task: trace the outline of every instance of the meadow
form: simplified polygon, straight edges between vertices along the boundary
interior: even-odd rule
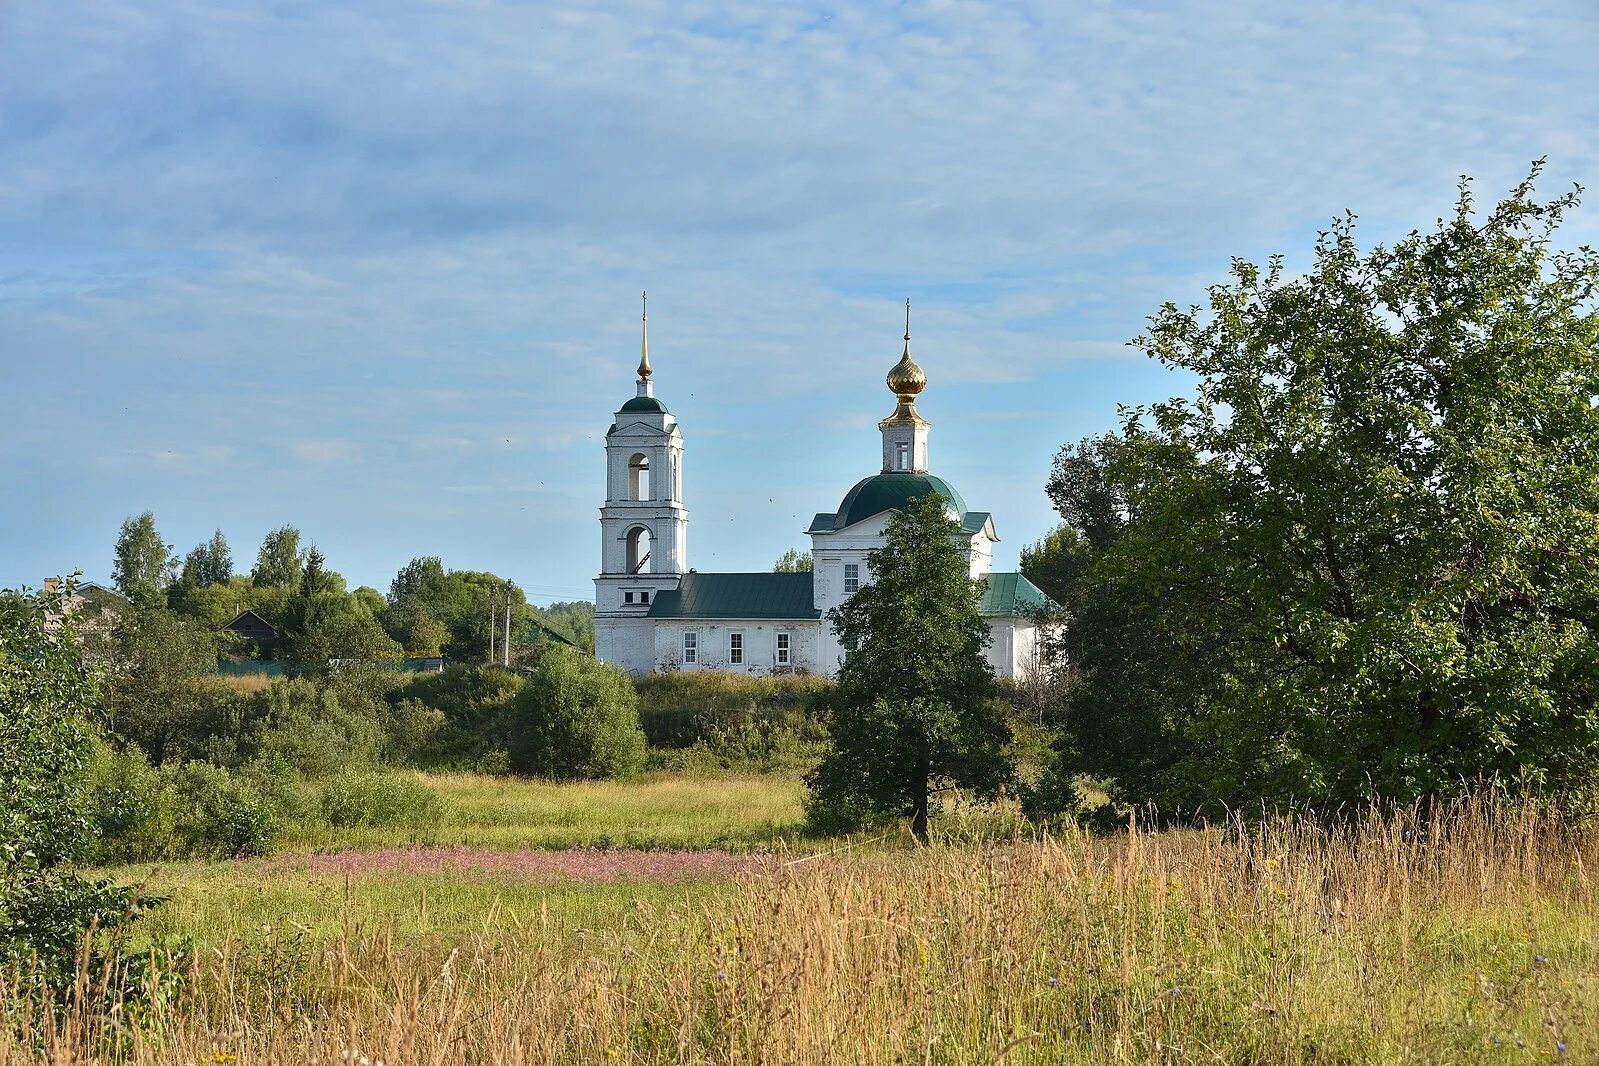
[[[1337,829],[1304,819],[1175,831],[947,839],[920,850],[895,837],[792,848],[779,833],[741,852],[704,847],[723,840],[758,842],[797,810],[793,782],[652,780],[630,785],[539,785],[448,778],[461,796],[453,848],[428,844],[143,869],[148,886],[171,896],[141,935],[192,934],[196,948],[173,964],[183,980],[162,1010],[129,1001],[108,1027],[90,1011],[66,1009],[40,1027],[21,1015],[4,1020],[22,1034],[0,1048],[0,1062],[250,1063],[1111,1062],[1337,1063],[1594,1061],[1599,1058],[1599,916],[1591,874],[1599,860],[1599,832],[1486,802],[1463,803],[1430,817],[1374,815]],[[680,849],[528,849],[605,825],[604,804],[623,819],[656,809],[680,831],[651,835]],[[463,824],[503,803],[529,817],[519,837]]]

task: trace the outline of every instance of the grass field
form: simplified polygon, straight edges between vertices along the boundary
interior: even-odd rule
[[[1334,831],[1313,824],[943,844],[920,851],[891,842],[814,855],[599,851],[537,852],[406,850],[183,865],[158,870],[151,883],[174,897],[145,932],[196,934],[201,944],[185,967],[187,991],[166,1011],[126,1011],[108,1044],[87,1012],[67,1012],[65,1026],[0,1045],[0,1062],[337,1063],[342,1055],[387,1063],[526,1062],[1026,1062],[1407,1063],[1599,1061],[1599,912],[1590,873],[1599,861],[1599,831],[1556,826],[1533,815],[1467,804],[1427,828],[1399,817]],[[698,782],[655,781],[628,786],[511,786],[504,805],[560,826],[564,800],[647,814],[672,797],[707,841],[742,823],[781,824],[778,805],[745,819],[736,794],[772,783],[710,782],[705,803],[691,799]],[[494,808],[492,783],[458,778],[450,786]]]
[[[538,847],[543,848],[597,847],[765,849],[798,833],[802,816],[803,785],[796,775],[652,776],[626,782],[609,781],[550,783],[475,774],[423,774],[419,777],[441,798],[441,819],[422,825],[299,828],[281,842],[288,851],[369,848],[408,844],[454,844],[492,848]]]

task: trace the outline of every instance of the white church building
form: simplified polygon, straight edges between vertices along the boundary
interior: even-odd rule
[[[987,654],[997,676],[1016,677],[1026,673],[1035,651],[1037,611],[1049,604],[1043,593],[1019,573],[992,572],[992,548],[998,539],[990,513],[970,510],[954,487],[929,472],[928,424],[914,404],[927,383],[923,370],[911,359],[908,314],[903,355],[885,379],[898,402],[892,414],[881,422],[881,470],[855,483],[834,511],[816,514],[809,527],[813,573],[701,573],[689,568],[682,473],[683,435],[676,418],[654,394],[645,314],[636,396],[623,403],[606,435],[607,493],[600,515],[602,542],[601,574],[596,578],[595,654],[637,676],[663,670],[713,670],[744,673],[835,673],[844,653],[826,617],[871,578],[866,555],[883,544],[887,518],[910,500],[935,493],[944,499],[949,514],[961,524],[956,540],[969,561],[972,579],[984,583],[980,608],[993,636]]]

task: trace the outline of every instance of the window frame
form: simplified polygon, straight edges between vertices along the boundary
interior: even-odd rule
[[[699,631],[685,631],[682,635],[682,660],[685,665],[699,665]]]
[[[895,455],[896,471],[909,471],[912,467],[913,444],[906,441],[895,442]]]
[[[728,646],[729,664],[734,665],[743,665],[745,661],[745,648],[744,633],[740,631],[729,631],[728,636]]]
[[[842,589],[845,596],[850,596],[858,592],[861,586],[860,569],[860,563],[845,562],[843,566]]]
[[[792,641],[791,634],[786,632],[778,632],[775,637],[775,665],[784,666],[791,665],[792,657]]]

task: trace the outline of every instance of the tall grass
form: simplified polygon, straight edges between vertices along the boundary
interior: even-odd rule
[[[1430,820],[1373,814],[1346,828],[1327,828],[1309,820],[1101,838],[1083,836],[773,860],[726,891],[677,901],[647,896],[581,929],[548,913],[489,914],[471,935],[405,939],[352,927],[288,950],[229,938],[187,964],[187,991],[166,1010],[117,1013],[114,1025],[78,1008],[41,1027],[17,1010],[0,1021],[19,1035],[0,1045],[0,1062],[337,1062],[343,1054],[387,1063],[754,1062],[1183,1062],[1274,1063],[1594,1061],[1599,1058],[1599,919],[1591,874],[1599,860],[1599,832],[1482,802],[1462,802]]]

